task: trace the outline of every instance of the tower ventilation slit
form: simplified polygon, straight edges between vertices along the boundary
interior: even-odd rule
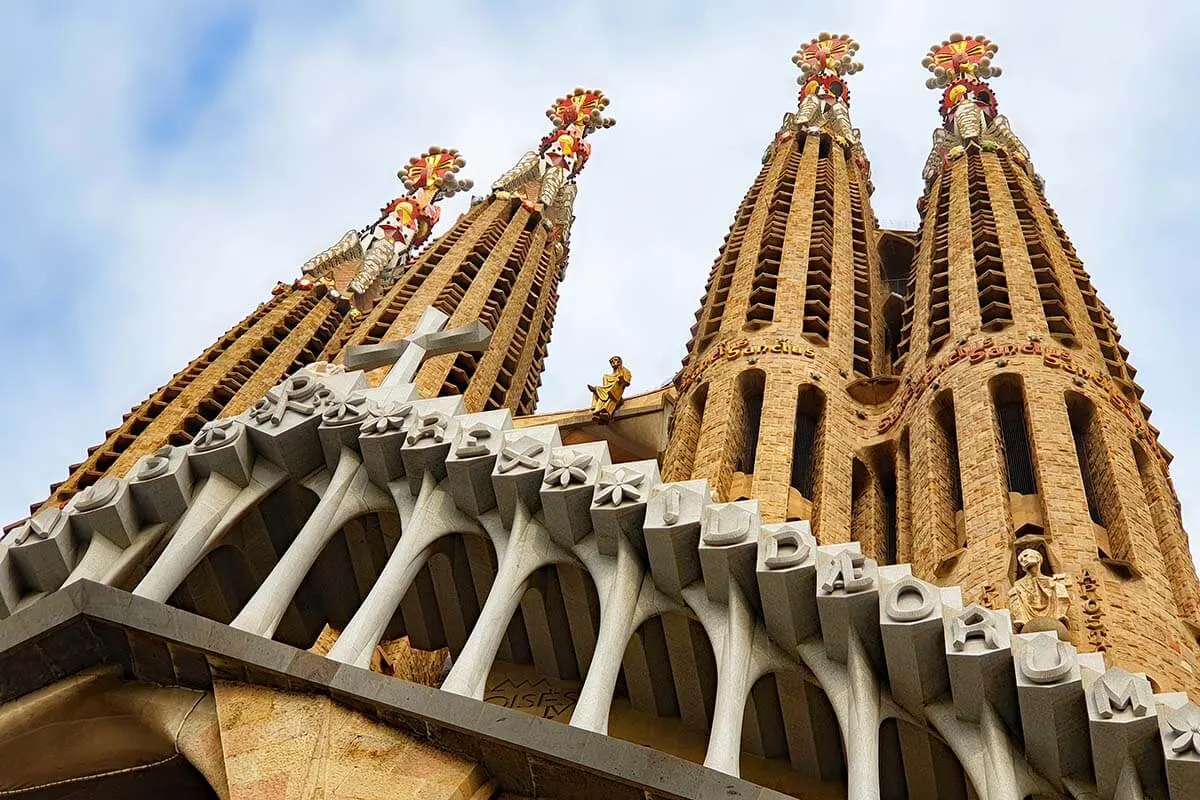
[[[933,355],[950,334],[949,297],[949,229],[950,177],[944,172],[939,179],[939,185],[934,211],[933,243],[931,258],[928,322],[928,354]]]
[[[705,289],[706,305],[698,312],[696,332],[689,347],[689,353],[699,353],[709,346],[720,330],[724,311],[729,295],[744,239],[755,207],[767,180],[770,165],[764,165],[755,181],[745,196],[738,210],[737,215],[714,265]]]
[[[871,377],[872,348],[871,343],[871,297],[867,234],[861,194],[858,182],[852,179],[849,183],[849,197],[852,223],[854,323],[853,364],[856,373],[866,377]]]
[[[817,343],[824,344],[828,341],[829,333],[834,237],[834,187],[833,166],[830,158],[822,152],[817,170],[808,258],[803,323],[803,336]]]
[[[1038,195],[1059,245],[1070,267],[1077,286],[1081,294],[1108,372],[1113,378],[1131,385],[1140,398],[1142,390],[1133,382],[1119,344],[1119,336],[1107,307],[1100,301],[1085,269],[1057,216],[1039,189]]]
[[[746,318],[747,327],[762,326],[773,322],[784,243],[785,232],[801,157],[800,151],[792,145],[789,150],[785,166],[772,194],[766,223],[763,231],[754,273]]]
[[[969,152],[967,158],[968,198],[981,327],[985,330],[997,330],[1012,323],[1012,314],[1002,255],[981,155],[977,152]]]
[[[1074,330],[1069,318],[1062,289],[1049,253],[1039,231],[1036,220],[1023,187],[1007,155],[1001,153],[1000,158],[1001,166],[1014,207],[1034,275],[1048,328],[1051,334],[1069,347],[1074,341]]]

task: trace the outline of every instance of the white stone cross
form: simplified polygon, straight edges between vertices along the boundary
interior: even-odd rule
[[[346,368],[367,370],[393,363],[392,367],[379,386],[387,387],[411,383],[420,367],[427,358],[454,352],[484,352],[492,334],[483,323],[477,320],[465,326],[447,331],[441,330],[450,317],[432,306],[423,313],[413,333],[403,339],[368,345],[352,346],[346,350]]]

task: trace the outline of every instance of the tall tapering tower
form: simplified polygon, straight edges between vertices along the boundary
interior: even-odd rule
[[[822,541],[845,541],[851,527],[851,443],[867,429],[845,387],[890,373],[881,320],[884,292],[875,247],[875,220],[869,204],[869,166],[849,113],[850,93],[844,78],[862,68],[853,59],[859,45],[849,36],[822,34],[799,50],[792,59],[801,70],[799,108],[788,113],[764,156],[762,168],[740,206],[710,274],[682,371],[675,380],[681,396],[664,470],[667,480],[707,477],[723,499],[758,497],[766,520],[811,519]]]
[[[32,511],[53,503],[60,506],[107,475],[122,477],[143,457],[164,447],[188,444],[206,423],[219,417],[236,415],[249,408],[264,391],[316,359],[349,334],[355,322],[343,297],[322,283],[302,278],[290,285],[279,282],[268,299],[181,370],[167,383],[125,414],[120,424],[106,432],[103,443],[89,448],[85,460],[69,467],[67,479],[51,486],[51,497],[30,507]]]
[[[277,283],[270,298],[220,338],[166,384],[130,410],[118,426],[106,432],[104,442],[89,449],[85,460],[70,467],[67,479],[51,486],[51,497],[30,507],[33,512],[48,504],[62,504],[106,475],[123,477],[141,458],[166,446],[186,445],[208,421],[245,412],[267,388],[275,385],[306,364],[335,357],[377,296],[406,269],[412,252],[427,240],[441,213],[435,203],[473,185],[455,175],[466,164],[456,150],[433,147],[412,159],[398,174],[409,193],[385,205],[378,220],[361,231],[349,231],[337,244],[311,259],[302,267],[303,276],[291,284]]]
[[[934,74],[927,85],[942,90],[941,120],[926,167],[919,244],[911,271],[897,355],[904,377],[876,429],[899,442],[898,469],[908,476],[899,502],[900,554],[923,577],[963,585],[971,600],[1011,610],[1018,629],[1055,629],[1085,650],[1103,650],[1116,664],[1145,671],[1160,685],[1197,687],[1200,682],[1196,577],[1167,468],[1169,456],[1159,445],[1114,323],[1046,198],[1027,151],[1000,113],[987,79],[1001,72],[991,61],[997,46],[985,37],[956,35],[932,48],[924,63]]]
[[[566,266],[577,178],[591,151],[585,137],[596,130],[614,125],[614,119],[602,115],[610,100],[600,90],[579,89],[559,99],[546,111],[555,129],[494,183],[489,194],[471,207],[448,232],[422,253],[380,298],[349,344],[368,345],[401,339],[412,333],[426,308],[432,306],[448,316],[447,329],[481,321],[493,335],[484,353],[463,352],[430,358],[417,375],[417,385],[428,395],[462,394],[469,411],[508,408],[521,415],[534,411],[557,302],[558,286]]]

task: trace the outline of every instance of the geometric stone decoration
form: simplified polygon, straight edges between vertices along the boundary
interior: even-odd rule
[[[540,491],[542,507],[552,540],[569,549],[592,532],[591,504],[600,472],[611,464],[607,442],[601,441],[551,449]]]
[[[1012,636],[1012,657],[1015,664],[1016,682],[1027,758],[1057,789],[1064,789],[1062,779],[1072,775],[1088,774],[1091,770],[1091,749],[1081,730],[1080,723],[1086,716],[1079,657],[1071,644],[1060,640],[1054,631],[1037,632]],[[1102,656],[1090,654],[1096,656],[1102,666]]]
[[[818,547],[816,554],[817,579],[816,601],[826,653],[829,658],[838,663],[847,663],[849,651],[849,637],[852,633],[858,637],[874,664],[882,664],[882,647],[879,631],[879,584],[882,571],[873,560],[863,556],[859,541]],[[906,565],[901,572],[893,576],[897,579],[908,573]]]
[[[759,607],[758,585],[755,571],[761,517],[758,499],[708,505],[702,520],[699,553],[704,584],[710,600],[728,604],[731,585],[735,582],[755,608]]]
[[[649,497],[643,531],[651,574],[656,586],[670,597],[682,601],[682,590],[702,576],[698,551],[702,515],[712,493],[707,480],[694,480],[679,483],[661,484],[652,490]]]
[[[1083,688],[1085,693],[1092,754],[1098,794],[1105,797],[1113,797],[1120,786],[1129,786],[1132,781],[1145,787],[1153,782],[1162,762],[1161,736],[1153,691],[1144,675],[1130,673],[1118,667],[1099,672],[1085,667],[1081,671]]]
[[[944,656],[942,609],[944,605],[960,605],[960,594],[954,589],[945,590],[908,575],[895,580],[881,576],[881,592],[879,624],[891,690],[898,703],[911,713],[920,714],[925,705],[949,690],[949,677]]]
[[[35,591],[51,592],[59,588],[69,575],[76,562],[76,549],[68,521],[68,515],[56,506],[46,506],[15,532],[9,552],[17,569],[27,585]]]
[[[1012,657],[1010,651],[1011,623],[1007,610],[995,611],[973,604],[964,609],[943,607],[944,646],[954,705],[959,718],[978,723],[983,715],[984,704],[990,705],[1003,721],[1015,730],[1018,726],[1018,706]]]
[[[492,476],[501,517],[505,525],[511,525],[518,502],[522,503],[531,514],[541,508],[541,489],[551,451],[562,444],[558,427],[554,425],[544,425],[503,432],[494,470]]]
[[[445,463],[448,477],[448,490],[460,509],[473,516],[477,516],[496,507],[496,497],[491,475],[494,468],[504,432],[512,429],[512,416],[508,408],[466,415],[458,419],[454,441]]]
[[[74,497],[70,505],[72,512],[70,522],[76,539],[86,542],[96,535],[101,535],[120,548],[128,547],[139,528],[138,512],[135,508],[130,484],[110,476],[104,476],[96,483]],[[166,473],[148,482],[162,482],[162,498],[143,495],[147,503],[144,514],[150,522],[169,521],[171,502],[187,503],[190,499],[190,466],[183,448],[177,448],[173,456],[179,459]],[[182,496],[184,483],[189,486],[186,496]],[[163,504],[162,510],[157,510],[156,501]],[[159,514],[165,518],[155,519]]]
[[[658,485],[660,478],[657,460],[650,460],[605,466],[601,468],[590,508],[590,512],[599,550],[604,555],[616,556],[618,550],[617,538],[623,536],[636,546],[640,553],[645,553],[645,544],[642,533],[648,499],[653,488]]]
[[[232,417],[210,421],[203,426],[192,441],[188,457],[196,478],[205,478],[216,471],[230,481],[242,487],[248,485],[255,454],[246,430],[246,417]]]
[[[431,474],[435,482],[440,482],[446,475],[445,461],[450,452],[452,442],[456,433],[455,417],[466,411],[461,395],[415,401],[404,441],[401,447],[401,454],[411,493],[414,497],[419,494],[425,473]]]
[[[344,403],[355,391],[366,388],[365,376],[358,372],[337,374],[319,378],[303,371],[286,379],[257,401],[248,413],[247,431],[257,452],[285,470],[294,479],[302,478],[326,462],[318,428],[322,425],[324,411],[343,411],[348,417],[363,413],[365,409]]]
[[[129,486],[141,517],[146,521],[160,523],[172,523],[187,510],[193,487],[192,471],[185,448],[166,445],[151,455],[143,457],[134,468]],[[122,542],[113,542],[121,546],[128,546],[129,540]]]
[[[410,383],[401,386],[362,391],[369,399],[369,415],[358,427],[358,447],[372,483],[385,490],[389,482],[405,476],[404,463],[401,454],[401,448],[414,418],[412,398],[417,394]],[[326,450],[327,463],[331,454]]]
[[[1200,797],[1200,707],[1190,702],[1185,694],[1181,693],[1157,695],[1159,723],[1167,783],[1171,797]]]
[[[816,543],[808,520],[779,524],[762,525],[757,550],[756,575],[765,625],[773,640],[790,650],[820,631],[816,607]]]

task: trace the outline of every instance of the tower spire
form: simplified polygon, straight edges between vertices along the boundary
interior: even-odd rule
[[[397,174],[408,193],[392,200],[382,208],[378,219],[360,230],[347,232],[338,243],[309,260],[303,267],[304,274],[312,278],[332,283],[336,290],[349,292],[354,308],[361,313],[369,309],[377,297],[391,287],[410,262],[413,254],[427,240],[441,215],[437,203],[473,186],[472,180],[458,178],[457,173],[467,164],[456,149],[433,146],[418,156],[414,156]]]
[[[762,168],[738,210],[705,289],[684,368],[675,381],[680,397],[663,471],[668,480],[708,479],[721,497],[732,500],[753,496],[761,499],[763,518],[775,521],[807,519],[832,542],[848,535],[852,463],[838,443],[854,436],[850,396],[842,388],[891,372],[883,335],[884,283],[875,244],[877,233],[869,201],[869,169],[858,130],[851,124],[846,77],[863,69],[854,58],[859,46],[849,35],[823,33],[802,46],[791,59],[801,70],[799,104],[787,115],[764,156]]]
[[[577,177],[591,154],[587,136],[616,122],[602,113],[610,101],[599,89],[578,89],[556,100],[546,112],[554,129],[493,184],[490,194],[473,202],[469,211],[413,261],[375,305],[347,345],[367,345],[401,339],[411,334],[425,309],[431,305],[450,317],[447,326],[454,329],[479,321],[493,334],[486,352],[438,356],[425,363],[415,380],[425,394],[463,394],[469,411],[509,407],[520,415],[533,412],[556,307],[558,284],[565,270]],[[441,184],[454,188],[452,171]],[[462,166],[456,154],[450,163]]]
[[[954,33],[940,44],[932,45],[921,63],[934,75],[925,82],[928,89],[943,89],[939,108],[944,124],[934,132],[932,149],[923,172],[927,189],[949,161],[959,158],[971,147],[991,151],[1003,150],[1019,166],[1040,183],[1030,163],[1028,150],[1012,130],[1006,117],[998,112],[997,99],[987,80],[1001,75],[1002,69],[991,61],[999,47],[986,36]]]

